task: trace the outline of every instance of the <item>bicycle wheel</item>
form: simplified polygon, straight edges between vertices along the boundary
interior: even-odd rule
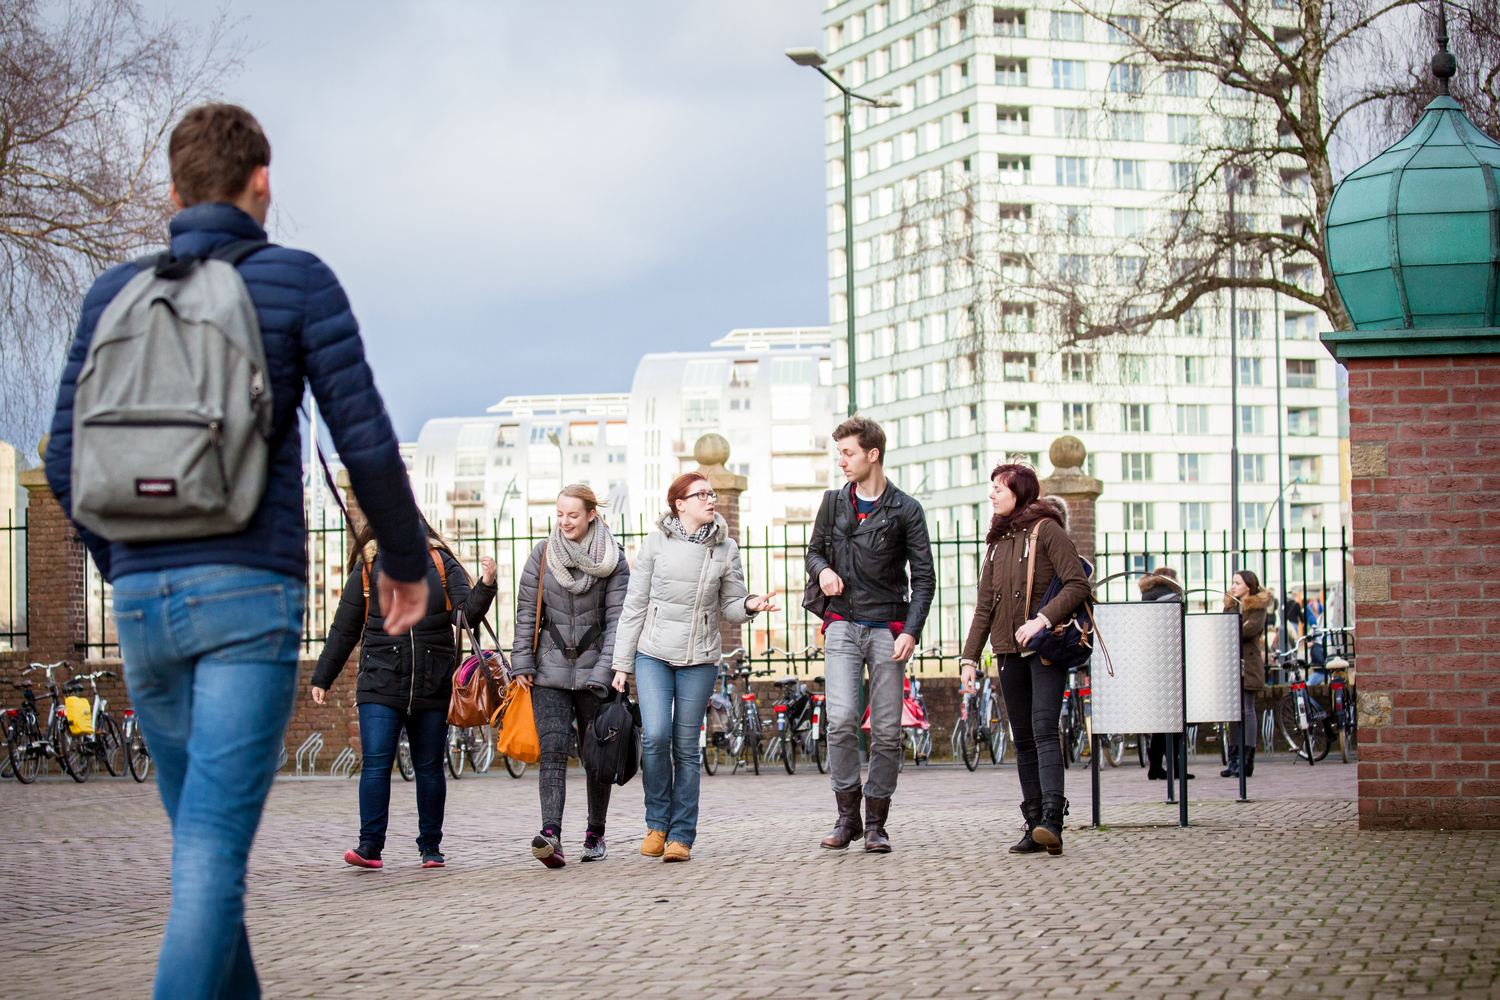
[[[133,723],[129,727],[129,734],[125,741],[126,764],[132,778],[138,783],[144,782],[149,774],[151,767],[151,756],[137,725]]]
[[[1124,759],[1125,743],[1125,737],[1120,734],[1106,734],[1103,738],[1105,753],[1105,758],[1111,768],[1118,767]]]
[[[523,761],[519,761],[505,755],[504,760],[506,771],[513,779],[518,779],[522,777],[526,771],[528,764]]]
[[[1137,754],[1140,767],[1144,768],[1148,766],[1148,752],[1149,734],[1135,734]]]
[[[83,737],[72,734],[67,724],[56,726],[54,737],[56,751],[64,770],[75,782],[82,783],[87,781],[92,771],[93,756],[84,742]]]
[[[403,780],[409,782],[414,781],[414,769],[408,735],[403,731],[399,739],[396,756],[396,766]]]
[[[749,740],[748,748],[750,753],[753,770],[756,775],[760,775],[760,762],[762,750],[762,744],[757,734]]]
[[[997,720],[991,728],[989,746],[992,765],[999,765],[1005,758],[1010,742],[1010,733],[1007,723]]]
[[[41,767],[42,751],[36,746],[40,739],[35,718],[21,711],[14,719],[7,735],[8,753],[14,777],[23,784],[29,784],[35,781]]]
[[[796,741],[792,733],[788,730],[781,738],[781,746],[782,762],[788,775],[795,774],[796,764]]]
[[[826,738],[821,738],[813,742],[813,751],[812,755],[814,759],[820,774],[826,774],[828,770],[827,757],[827,743]]]
[[[1061,757],[1064,768],[1066,769],[1070,768],[1072,760],[1070,745],[1072,741],[1071,726],[1070,722],[1064,722],[1059,735]]]
[[[977,731],[970,727],[967,720],[960,718],[956,724],[953,741],[958,750],[962,760],[967,769],[971,772],[975,771],[979,763],[980,751]]]
[[[106,713],[101,713],[95,721],[96,729],[94,747],[97,756],[110,776],[122,776],[125,772],[124,747],[119,725],[113,717]]]
[[[448,772],[455,779],[461,779],[465,765],[465,748],[461,729],[450,725],[448,730],[445,759]]]
[[[469,761],[475,773],[486,773],[491,765],[495,751],[494,733],[489,725],[470,728],[467,732],[469,736],[468,747]]]
[[[702,762],[704,771],[710,776],[715,775],[718,769],[720,758],[720,748],[710,740],[702,750]]]

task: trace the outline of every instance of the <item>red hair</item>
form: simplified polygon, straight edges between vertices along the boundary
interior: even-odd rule
[[[666,495],[668,511],[672,516],[678,516],[678,511],[676,505],[677,501],[685,501],[691,491],[690,487],[697,482],[703,482],[707,485],[707,479],[700,473],[693,472],[683,474],[676,478],[670,485]]]

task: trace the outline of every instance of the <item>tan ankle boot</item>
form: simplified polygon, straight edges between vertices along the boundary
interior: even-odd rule
[[[676,841],[665,844],[663,862],[681,862],[690,860],[690,848],[686,845]]]
[[[666,840],[666,833],[662,831],[649,830],[640,847],[640,853],[644,856],[656,858],[662,857]]]

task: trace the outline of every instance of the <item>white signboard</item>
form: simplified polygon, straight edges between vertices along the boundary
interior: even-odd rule
[[[1183,685],[1182,604],[1175,602],[1098,603],[1093,612],[1099,636],[1090,664],[1092,728],[1096,734],[1179,732],[1183,729]],[[1114,673],[1106,668],[1106,658]]]
[[[1187,614],[1185,622],[1186,708],[1188,724],[1240,721],[1241,668],[1240,663],[1240,616],[1236,613]]]

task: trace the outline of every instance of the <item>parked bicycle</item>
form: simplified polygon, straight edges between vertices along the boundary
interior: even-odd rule
[[[929,762],[932,746],[929,717],[921,690],[921,681],[908,674],[904,681],[901,725],[902,755],[899,767],[904,768],[907,751],[911,753],[914,764],[919,767]],[[869,710],[867,706],[862,723],[862,729],[866,734],[870,732]],[[919,650],[917,655],[941,654],[938,649]]]
[[[114,671],[100,670],[75,677],[65,691],[77,686],[81,690],[81,682],[89,682],[93,695],[91,710],[92,733],[78,736],[84,751],[92,760],[103,766],[109,775],[118,777],[126,772],[125,750],[121,727],[107,711],[108,702],[99,694],[98,683],[99,678],[114,678],[118,676]]]
[[[57,759],[64,772],[80,783],[87,780],[87,757],[71,732],[62,695],[53,672],[67,665],[66,660],[50,664],[33,663],[20,672],[24,675],[42,669],[47,679],[47,698],[49,702],[44,730],[36,696],[30,680],[11,681],[12,686],[21,691],[22,705],[8,713],[7,750],[14,775],[19,782],[28,784],[34,782],[47,758]]]
[[[1330,747],[1328,712],[1308,690],[1307,669],[1298,654],[1310,636],[1304,636],[1287,650],[1271,652],[1270,661],[1276,668],[1289,673],[1291,678],[1290,689],[1277,705],[1276,717],[1284,738],[1293,752],[1307,760],[1310,766],[1325,758]]]
[[[814,757],[821,774],[826,772],[826,727],[816,725],[816,716],[823,702],[814,703],[812,690],[797,677],[788,675],[775,683],[781,697],[771,706],[776,733],[768,758],[780,760],[788,774],[795,774],[797,754]],[[818,676],[815,681],[821,685],[824,677]]]
[[[1271,653],[1273,666],[1291,674],[1291,690],[1277,704],[1275,716],[1284,738],[1295,753],[1314,764],[1326,757],[1334,740],[1339,742],[1342,760],[1347,763],[1357,745],[1357,715],[1354,689],[1348,678],[1349,663],[1339,652],[1353,652],[1349,642],[1351,627],[1312,629],[1287,650]],[[1308,666],[1303,646],[1334,652],[1319,669]],[[1311,693],[1310,688],[1325,683],[1330,687],[1331,712]]]
[[[745,741],[743,701],[733,682],[738,679],[743,683],[751,673],[742,665],[746,653],[743,648],[737,648],[728,654],[721,655],[717,678],[718,690],[711,695],[700,732],[700,744],[704,769],[710,775],[716,774],[723,754],[734,760],[737,772]]]
[[[123,713],[122,730],[122,740],[127,768],[132,778],[138,783],[144,782],[149,774],[151,767],[151,756],[143,737],[134,710],[127,710]],[[278,772],[285,764],[286,752],[283,746],[277,768]]]
[[[953,757],[961,760],[971,772],[977,769],[984,751],[988,751],[992,764],[997,765],[1004,759],[1009,743],[1008,728],[1003,718],[1002,701],[988,673],[979,672],[975,689],[964,696],[952,736]]]
[[[455,779],[461,778],[467,762],[476,773],[486,773],[495,755],[495,743],[491,726],[463,727],[449,725],[448,729],[445,759],[449,774]]]
[[[398,742],[395,765],[403,780],[409,782],[414,781],[414,768],[408,734],[403,726]]]
[[[1090,691],[1087,672],[1075,668],[1069,670],[1067,685],[1061,710],[1059,729],[1063,763],[1065,769],[1080,761],[1085,749],[1090,746]]]

